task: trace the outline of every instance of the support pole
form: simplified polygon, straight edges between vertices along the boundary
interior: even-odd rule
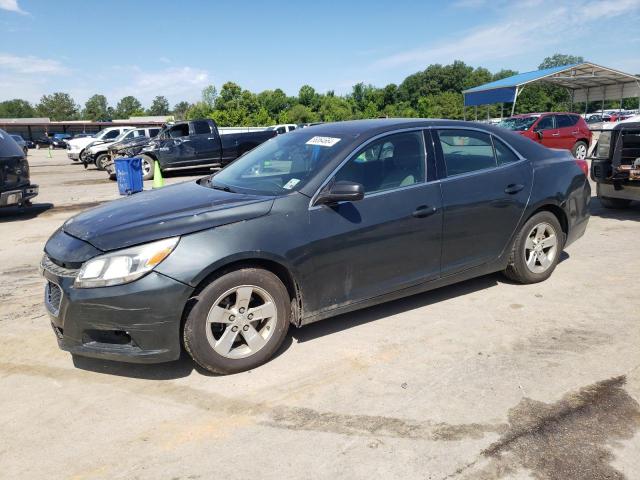
[[[573,112],[574,103],[575,91],[574,89],[571,89],[571,94],[570,107],[570,111]]]
[[[621,91],[620,104],[619,113],[621,113],[622,109],[624,94],[624,84],[625,83],[621,84]]]
[[[587,111],[588,113],[589,95],[589,88],[587,88],[586,95],[585,110],[584,112],[586,117]]]
[[[475,121],[479,120],[478,119],[478,109],[477,104],[475,107],[474,105],[475,115]]]
[[[466,121],[466,105],[463,105],[463,120]]]
[[[514,98],[511,111],[511,115],[512,117],[515,113],[515,109],[518,95],[519,95],[519,91],[520,91],[518,87],[516,87]]]
[[[606,86],[603,86],[603,90],[602,105],[601,109],[603,115],[604,113],[605,102],[606,96]]]

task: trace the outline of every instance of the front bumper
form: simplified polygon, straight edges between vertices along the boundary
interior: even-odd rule
[[[68,271],[53,264],[43,262],[42,272],[47,282],[45,289],[45,304],[60,348],[76,355],[111,360],[139,363],[154,363],[176,360],[181,354],[181,321],[183,310],[194,288],[153,271],[144,277],[128,284],[108,287],[81,289],[73,287],[74,277]]]
[[[25,202],[37,196],[39,191],[39,186],[34,184],[28,184],[30,185],[23,186],[4,192],[0,193],[0,207],[5,207],[17,205],[21,205]]]
[[[80,152],[78,151],[73,151],[67,150],[67,155],[69,159],[76,161],[80,159]]]

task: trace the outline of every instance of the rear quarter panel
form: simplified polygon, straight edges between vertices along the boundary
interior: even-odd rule
[[[589,210],[591,191],[588,180],[568,151],[561,151],[549,150],[542,158],[531,159],[534,170],[534,181],[529,204],[523,218],[523,223],[538,210],[551,206],[559,207],[564,214],[564,218],[561,222],[567,231],[567,236],[565,246],[569,245],[583,234],[590,215]]]

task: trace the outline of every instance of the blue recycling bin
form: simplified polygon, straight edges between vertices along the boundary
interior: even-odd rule
[[[143,183],[142,162],[140,157],[133,157],[131,158],[121,158],[115,159],[115,168],[118,186],[120,195],[130,195],[139,192],[143,190]]]

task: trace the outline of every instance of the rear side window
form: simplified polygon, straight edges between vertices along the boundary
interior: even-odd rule
[[[370,144],[365,147],[346,163],[337,173],[334,178],[337,181],[350,181],[362,184],[366,193],[371,193],[404,187],[424,182],[425,176],[425,153],[422,132],[418,131],[391,135]]]
[[[519,158],[509,147],[496,137],[493,137],[496,158],[498,166],[506,164],[515,162],[519,160]]]
[[[556,118],[557,128],[562,128],[571,127],[576,122],[573,122],[571,117],[567,115],[556,115]]]
[[[296,126],[290,126],[289,129],[289,131],[294,131],[296,128]]]
[[[195,135],[204,134],[210,134],[211,132],[210,126],[209,126],[208,122],[204,121],[194,121],[193,123],[194,133]]]
[[[480,170],[492,168],[496,166],[496,160],[494,156],[493,146],[490,135],[482,132],[459,130],[440,130],[438,133],[439,141],[441,146],[447,174],[447,176],[453,176]]]
[[[160,129],[156,128],[152,129],[149,129],[149,135],[150,137],[154,137],[159,133]]]

